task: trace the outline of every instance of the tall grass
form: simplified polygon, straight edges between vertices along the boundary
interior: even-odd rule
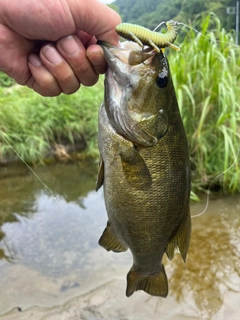
[[[193,190],[196,191],[208,187],[212,181],[214,185],[219,185],[228,191],[240,190],[240,100],[240,49],[234,45],[234,39],[225,31],[221,29],[220,23],[216,16],[210,15],[197,25],[198,30],[201,24],[201,32],[211,39],[211,41],[191,30],[186,30],[184,36],[181,31],[178,44],[181,48],[180,53],[170,49],[169,59],[174,83],[183,120],[189,142],[191,157],[192,161],[196,168],[193,172]],[[12,149],[6,144],[1,135],[7,140],[26,161],[35,162],[41,160],[55,142],[65,144],[75,144],[81,141],[87,145],[88,150],[97,150],[97,115],[100,103],[103,99],[103,81],[101,80],[96,86],[89,88],[82,87],[76,94],[68,96],[64,95],[54,98],[44,98],[25,88],[17,86],[0,89],[0,158],[10,157],[14,155]],[[233,164],[231,169],[227,170]]]
[[[4,137],[25,161],[36,162],[41,160],[48,152],[54,143],[65,144],[75,144],[80,143],[87,146],[88,150],[92,151],[97,150],[97,117],[99,106],[103,98],[103,82],[102,80],[95,86],[90,88],[82,87],[79,92],[72,95],[62,95],[52,98],[45,98],[40,96],[29,89],[17,86],[7,89],[0,89],[0,157],[3,161],[6,157],[14,157],[14,153],[10,146],[5,142]]]
[[[240,54],[240,48],[234,45],[234,40],[225,30],[221,29],[220,23],[217,17],[213,15],[210,15],[202,21],[202,33],[211,39],[211,41],[205,37],[192,31],[187,31],[186,35],[182,43],[180,43],[181,50],[179,53],[171,52],[169,57],[173,79],[184,124],[189,142],[191,157],[196,169],[193,173],[193,187],[200,189],[210,185],[212,181],[226,189],[231,191],[240,190],[240,168],[239,164],[240,154]],[[215,28],[208,31],[210,24],[212,28],[213,23],[215,23]],[[213,181],[214,178],[222,172],[223,174]],[[233,164],[230,170],[226,170]]]

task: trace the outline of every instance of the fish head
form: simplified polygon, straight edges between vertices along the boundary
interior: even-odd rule
[[[150,49],[143,50],[136,44],[132,42],[126,42],[120,47],[115,47],[103,42],[99,43],[103,48],[108,67],[105,78],[105,107],[110,123],[117,133],[121,135],[135,144],[143,146],[153,146],[167,131],[168,127],[169,111],[173,103],[177,103],[173,86],[168,62],[166,57],[162,51],[158,53]]]

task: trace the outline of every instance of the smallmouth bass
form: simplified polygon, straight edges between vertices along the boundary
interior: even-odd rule
[[[133,265],[127,276],[127,284],[126,295],[130,297],[136,290],[143,290],[151,295],[166,297],[168,293],[168,280],[161,260],[165,252],[170,260],[178,250],[185,261],[190,242],[191,228],[191,221],[189,208],[190,188],[190,169],[188,145],[178,106],[167,59],[163,52],[146,52],[135,50],[138,46],[133,43],[126,42],[124,48],[113,47],[105,43],[101,43],[108,64],[108,68],[105,78],[105,96],[99,112],[99,136],[98,140],[100,155],[100,163],[97,184],[97,191],[103,184],[105,201],[108,217],[107,225],[99,241],[100,245],[109,251],[122,252],[129,248],[133,257]],[[133,53],[136,57],[133,62],[128,62]]]

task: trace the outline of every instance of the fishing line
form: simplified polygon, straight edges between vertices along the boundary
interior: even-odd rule
[[[193,27],[190,26],[182,22],[174,21],[176,24],[177,25],[181,25],[186,27],[191,30],[192,30],[198,34],[199,34],[212,42],[214,41],[209,37],[205,35]],[[240,46],[236,44],[229,42],[223,41],[216,39],[215,40],[216,42],[221,43],[228,44],[232,46],[238,47],[239,48]],[[163,25],[166,25],[166,22],[162,22],[154,28],[153,32],[154,32]]]
[[[236,163],[240,152],[240,149],[239,149],[236,156],[234,161],[230,166],[230,167],[225,170],[214,178],[211,182],[209,186],[207,191],[207,195],[206,204],[204,209],[201,213],[194,215],[191,216],[192,218],[201,216],[202,215],[206,212],[209,206],[210,192],[211,187],[214,182],[220,177],[230,170]],[[182,22],[175,21],[176,25],[182,25],[199,34],[212,42],[214,41],[209,37],[205,35],[196,29]],[[224,41],[218,40],[216,39],[215,41],[217,42],[226,44],[237,47],[239,48],[240,46],[236,44]],[[153,30],[154,32],[163,25],[166,25],[166,22],[162,22]]]
[[[12,146],[4,136],[0,133],[0,135],[6,143],[13,151],[19,158],[27,167],[33,174],[42,185],[49,191],[52,196],[54,200],[58,200],[57,199],[54,193],[41,179],[36,173],[26,162],[20,155]]]
[[[205,35],[196,29],[182,22],[176,22],[177,25],[182,25],[190,29],[204,37],[212,42],[214,41],[209,37]],[[240,46],[236,44],[229,42],[223,41],[216,39],[215,40],[215,41],[221,43],[228,44],[232,46],[234,46],[239,48]]]
[[[207,211],[209,204],[210,193],[211,193],[210,191],[211,187],[214,182],[215,181],[220,177],[230,170],[237,162],[240,152],[240,148],[239,148],[236,156],[233,163],[225,170],[214,178],[211,182],[207,190],[207,195],[206,204],[204,209],[201,213],[194,215],[191,216],[191,218],[193,218],[198,217],[202,215]]]
[[[156,25],[158,26],[154,28],[153,32],[154,32],[160,27],[163,25],[166,25],[166,22],[163,22],[159,23],[159,25]]]
[[[4,254],[4,258],[10,263],[14,263],[18,261],[15,261],[18,259],[14,258],[14,253],[13,255],[12,251],[8,245],[6,240],[4,238],[3,242],[8,251],[8,254],[9,252],[10,256],[5,256],[5,252]]]

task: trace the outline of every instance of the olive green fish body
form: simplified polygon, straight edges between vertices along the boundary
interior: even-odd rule
[[[129,66],[119,53],[119,49],[105,50],[104,49],[109,68],[106,75],[105,86],[105,100],[100,109],[99,116],[99,147],[101,158],[97,189],[103,184],[105,201],[109,222],[99,242],[104,248],[118,252],[130,249],[133,256],[133,265],[127,277],[127,296],[138,290],[143,290],[152,295],[167,297],[168,290],[167,277],[161,260],[165,252],[171,260],[177,248],[185,261],[189,245],[191,228],[189,208],[190,178],[188,147],[184,130],[181,119],[166,57],[161,53],[154,55],[150,62],[134,66]]]

